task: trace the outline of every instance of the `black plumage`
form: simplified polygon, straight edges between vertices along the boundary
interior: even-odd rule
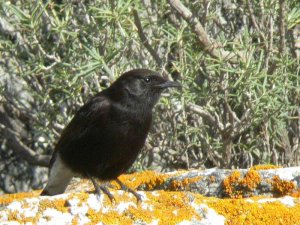
[[[152,109],[157,102],[163,90],[169,87],[180,87],[179,83],[166,80],[157,73],[153,71],[145,69],[136,69],[123,74],[108,88],[94,96],[91,100],[81,107],[74,117],[64,130],[56,146],[51,162],[50,177],[47,185],[41,195],[52,195],[64,192],[68,182],[74,175],[79,174],[91,178],[99,195],[100,188],[112,198],[105,186],[99,186],[93,178],[97,178],[103,181],[116,180],[120,182],[117,178],[120,174],[124,173],[135,161],[145,142],[152,122]],[[129,190],[138,196],[133,190]],[[121,182],[120,185],[126,188]]]

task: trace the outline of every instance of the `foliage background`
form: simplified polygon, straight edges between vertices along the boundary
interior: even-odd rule
[[[47,165],[54,146],[63,128],[73,116],[76,110],[94,94],[106,88],[122,73],[132,68],[149,68],[160,72],[171,79],[178,80],[184,85],[182,92],[170,92],[165,94],[156,108],[154,124],[143,152],[131,170],[153,169],[163,171],[178,169],[219,167],[226,168],[245,168],[256,164],[269,163],[287,166],[298,166],[300,158],[300,84],[300,5],[297,0],[284,1],[266,0],[213,0],[172,0],[168,1],[142,0],[48,1],[37,0],[33,1],[13,0],[0,3],[0,34],[0,103],[0,186],[1,192],[10,193],[41,188],[47,179]]]

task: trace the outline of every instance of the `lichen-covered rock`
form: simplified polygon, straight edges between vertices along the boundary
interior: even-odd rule
[[[86,179],[74,179],[68,189],[67,193],[51,197],[39,196],[40,191],[0,196],[0,225],[27,224],[127,224],[190,224],[217,225],[226,224],[231,225],[246,224],[300,224],[300,209],[299,180],[300,168],[275,168],[264,166],[243,170],[222,170],[218,169],[183,171],[162,174],[150,171],[121,176],[120,179],[129,186],[140,190],[143,200],[140,204],[132,194],[118,190],[118,185],[112,181],[111,191],[115,197],[116,202],[112,204],[104,193],[98,198],[93,192],[92,184]],[[213,196],[226,196],[226,198],[206,197]],[[268,195],[273,197],[262,196],[258,194]],[[244,196],[253,196],[248,198]]]
[[[288,196],[280,198],[266,198],[258,197],[243,199],[219,199],[212,197],[203,197],[202,195],[188,192],[154,191],[148,192],[138,191],[143,196],[143,200],[139,205],[131,194],[120,191],[112,191],[116,198],[116,203],[111,203],[107,197],[103,195],[99,198],[94,194],[80,193],[72,193],[54,196],[55,197],[33,197],[15,201],[6,206],[0,213],[0,225],[15,224],[59,224],[61,225],[68,224],[159,224],[165,225],[179,224],[183,225],[192,224],[215,225],[230,224],[295,224],[299,224],[300,218],[300,199]]]
[[[297,195],[300,187],[300,167],[282,168],[276,168],[271,165],[266,165],[262,166],[256,166],[249,169],[229,170],[213,168],[214,169],[201,170],[183,171],[176,174],[168,174],[169,176],[155,188],[157,189],[170,190],[189,191],[201,194],[207,196],[236,198],[245,197],[257,196],[261,195],[273,197],[278,197],[290,194]]]
[[[256,166],[249,169],[230,170],[213,168],[214,169],[198,170],[185,170],[167,173],[160,173],[153,171],[147,171],[131,174],[121,176],[120,179],[128,186],[134,189],[145,191],[159,190],[180,191],[188,191],[201,194],[206,196],[238,198],[243,197],[248,197],[260,195],[275,197],[284,196],[288,194],[297,194],[300,187],[300,167],[280,168],[270,165],[262,165],[260,166]],[[90,191],[94,191],[89,181],[80,179],[73,179],[73,180],[70,186],[68,187],[67,192]],[[111,182],[114,187],[118,188],[118,184],[115,182]]]
[[[79,193],[73,194],[65,194],[52,197],[39,197],[29,198],[13,202],[0,212],[0,224],[8,224],[8,222],[19,224],[29,223],[36,224],[107,224],[217,224],[224,224],[225,218],[217,213],[197,198],[196,194],[180,192],[166,192],[162,191],[144,192],[139,192],[143,197],[142,203],[137,203],[135,197],[123,191],[112,191],[117,201],[116,203],[111,203],[107,197],[103,195],[99,198],[94,194]]]

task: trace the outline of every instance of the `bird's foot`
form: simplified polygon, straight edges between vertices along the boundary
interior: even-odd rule
[[[114,204],[115,203],[115,199],[113,195],[111,193],[108,188],[109,184],[106,183],[99,185],[95,179],[91,176],[88,177],[91,179],[91,180],[94,186],[95,190],[98,200],[100,200],[101,195],[101,191],[105,194],[107,195],[111,202],[112,203]]]
[[[105,193],[113,204],[115,203],[115,199],[113,195],[111,193],[107,187],[109,186],[106,184],[101,184],[103,185],[99,185],[99,187],[103,192],[104,193]],[[97,192],[97,196],[99,196],[99,194],[101,194],[98,190]]]
[[[134,190],[128,187],[122,182],[117,178],[116,181],[120,186],[122,190],[132,193],[136,198],[138,203],[142,202],[142,195],[139,194]]]

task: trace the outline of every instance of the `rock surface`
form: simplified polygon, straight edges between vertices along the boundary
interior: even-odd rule
[[[79,224],[201,224],[206,225],[237,224],[300,224],[300,205],[299,182],[300,168],[275,168],[271,166],[262,166],[244,170],[222,170],[216,169],[202,170],[180,171],[165,174],[149,171],[128,175],[124,175],[119,178],[130,187],[138,189],[138,193],[143,196],[143,200],[140,204],[132,194],[118,190],[117,184],[113,182],[111,190],[116,200],[115,204],[111,202],[103,193],[99,198],[94,194],[91,183],[83,179],[74,179],[68,188],[67,193],[51,197],[39,197],[39,191],[0,196],[0,224]]]

